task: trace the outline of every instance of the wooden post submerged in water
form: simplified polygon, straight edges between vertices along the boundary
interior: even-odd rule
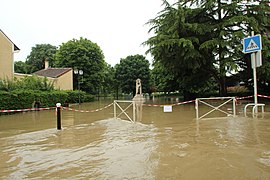
[[[56,105],[57,115],[57,130],[61,130],[61,103],[57,103]]]

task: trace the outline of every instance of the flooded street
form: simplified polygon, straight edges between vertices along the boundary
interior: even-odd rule
[[[56,130],[56,115],[55,110],[22,113],[6,116],[0,116],[0,179],[132,179],[246,179],[270,179],[270,107],[266,105],[264,117],[252,118],[246,118],[243,114],[243,106],[238,106],[237,117],[215,118],[196,121],[195,116],[194,102],[183,105],[173,106],[173,113],[164,113],[162,107],[143,107],[142,119],[140,122],[132,123],[126,120],[113,119],[113,106],[97,112],[79,112],[62,110],[62,130]],[[101,108],[111,103],[113,101],[102,101],[71,107],[75,109],[90,110]]]

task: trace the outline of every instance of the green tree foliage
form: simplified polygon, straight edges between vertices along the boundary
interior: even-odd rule
[[[251,5],[247,7],[240,4],[241,1],[234,1],[230,4],[221,3],[221,0],[201,1],[194,1],[180,0],[175,4],[171,5],[165,0],[164,1],[164,9],[156,18],[149,21],[149,24],[153,27],[149,30],[156,34],[144,43],[150,47],[148,51],[154,56],[155,61],[159,61],[167,68],[175,74],[181,84],[182,88],[189,92],[196,91],[195,87],[198,88],[203,87],[213,77],[220,87],[220,92],[222,95],[226,94],[226,89],[225,82],[227,73],[233,70],[237,71],[243,59],[242,47],[241,40],[252,30],[258,33],[262,30],[267,29],[269,19],[262,16],[269,16],[268,9],[264,4],[255,5]]]
[[[120,60],[120,63],[115,66],[116,72],[116,79],[121,90],[125,93],[131,93],[135,94],[136,86],[136,81],[137,79],[141,79],[142,85],[142,90],[144,93],[149,92],[150,88],[150,72],[149,65],[150,67],[149,61],[142,55],[137,55],[132,55]]]
[[[243,68],[243,64],[248,64],[245,62],[243,63],[244,56],[242,52],[242,44],[238,43],[243,39],[243,37],[249,36],[252,30],[253,32],[264,35],[263,39],[267,38],[268,35],[265,36],[266,32],[269,32],[269,25],[270,21],[269,16],[270,8],[268,2],[264,0],[255,1],[251,1],[235,0],[228,4],[224,3],[220,0],[208,1],[195,1],[181,0],[183,6],[189,4],[189,6],[195,3],[202,9],[206,10],[207,14],[212,22],[213,34],[215,34],[214,38],[217,39],[215,43],[212,44],[211,39],[206,41],[204,45],[207,49],[210,41],[210,46],[213,44],[212,50],[215,55],[217,69],[221,93],[222,94],[226,94],[226,89],[225,85],[226,81],[226,74],[233,70],[236,71],[240,68],[239,67]]]
[[[27,73],[32,73],[42,69],[44,69],[45,60],[48,60],[51,67],[52,66],[54,65],[54,57],[57,50],[57,47],[49,44],[37,44],[34,48],[33,46],[30,54],[27,58],[25,62],[28,66],[30,69],[28,69]]]
[[[172,71],[170,71],[166,68],[158,61],[154,63],[154,67],[151,71],[151,75],[152,85],[154,90],[160,92],[173,92],[179,90],[179,85],[177,81],[177,79]]]
[[[207,28],[204,23],[198,23],[198,21],[203,21],[203,18],[201,10],[188,8],[184,8],[180,6],[174,7],[168,4],[166,4],[165,8],[157,18],[152,20],[149,22],[153,27],[151,30],[155,32],[156,35],[144,43],[150,46],[149,52],[154,56],[154,66],[160,63],[173,78],[177,80],[178,84],[176,87],[188,97],[195,92],[199,90],[200,87],[210,79],[210,73],[205,70],[214,70],[213,65],[214,59],[211,55],[211,51],[199,48],[200,44],[204,42],[207,36],[211,36],[211,30],[206,30]]]
[[[55,59],[55,63],[57,67],[70,67],[70,68],[83,70],[83,76],[81,84],[81,89],[92,94],[98,94],[102,87],[102,82],[104,82],[104,70],[106,65],[104,60],[104,56],[102,51],[98,45],[85,38],[81,38],[79,39],[74,39],[62,44],[56,54]],[[74,75],[74,87],[78,87],[78,77]]]
[[[0,80],[0,91],[5,91],[22,90],[32,90],[49,91],[54,90],[54,87],[52,82],[49,82],[47,78],[42,78],[35,76],[27,76],[21,79],[16,79],[12,80],[4,79]]]
[[[22,61],[16,61],[14,64],[14,70],[16,73],[29,74],[29,70],[31,66]]]
[[[114,67],[113,67],[110,65],[106,63],[106,65],[104,71],[104,81],[102,83],[102,89],[101,93],[104,94],[104,95],[113,93],[115,91],[116,85],[115,75],[115,71]]]

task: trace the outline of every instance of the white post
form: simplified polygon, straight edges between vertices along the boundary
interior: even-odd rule
[[[254,102],[256,107],[255,112],[256,113],[258,113],[257,106],[256,106],[258,102],[257,95],[257,83],[256,68],[256,55],[257,54],[253,53],[251,55],[251,63],[253,66],[253,73],[254,89]],[[254,31],[252,31],[252,36],[254,36]]]
[[[234,96],[233,101],[233,116],[236,117],[236,98]]]
[[[133,100],[132,104],[133,102],[133,121],[136,122],[136,104],[134,100]]]
[[[195,103],[196,115],[196,119],[200,118],[199,117],[198,108],[198,99],[196,99]]]
[[[116,101],[114,99],[114,117],[116,120]]]
[[[256,71],[256,67],[253,67],[253,71],[254,85],[254,101],[256,108],[255,109],[255,113],[258,113],[257,108],[256,104],[257,105],[258,104],[257,91],[257,82]],[[252,53],[253,55],[255,58],[255,53]],[[256,59],[254,58],[254,59],[252,61]]]

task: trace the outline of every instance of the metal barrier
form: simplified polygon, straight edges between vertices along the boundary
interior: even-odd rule
[[[210,114],[211,113],[215,111],[219,111],[227,115],[227,116],[231,116],[235,117],[236,115],[236,98],[234,97],[215,97],[211,98],[197,98],[195,102],[196,115],[196,119],[198,120],[203,118]],[[208,106],[212,108],[213,109],[208,112],[199,117],[199,102]],[[220,108],[231,101],[232,103],[233,114],[227,113],[229,112],[224,111],[221,109]],[[226,100],[226,101],[218,106],[214,106],[204,101],[207,100]]]
[[[257,103],[251,103],[247,104],[244,108],[244,113],[247,118],[247,109],[249,106],[253,106],[252,110],[252,114],[254,118],[256,116],[254,115],[258,113],[258,108],[256,107],[261,107],[262,113],[263,115],[264,111],[264,108],[265,104],[259,103],[255,104]]]
[[[119,117],[123,114],[132,122],[135,122],[136,120],[136,113],[135,102],[133,101],[127,101],[119,100],[115,100],[114,103],[114,117],[115,119]],[[133,116],[131,117],[128,115],[126,111],[130,108],[131,106],[132,108]],[[127,104],[128,102],[128,106],[126,107],[125,108],[120,105],[120,103],[124,103]],[[117,116],[117,106],[121,111]]]

